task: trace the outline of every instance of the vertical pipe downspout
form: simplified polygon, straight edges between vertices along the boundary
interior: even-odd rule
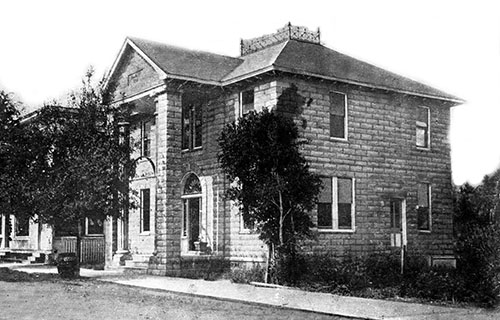
[[[217,174],[216,176],[216,229],[215,248],[215,249],[218,254],[219,248],[218,249],[219,230],[219,178]]]

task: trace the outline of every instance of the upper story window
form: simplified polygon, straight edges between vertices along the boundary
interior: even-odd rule
[[[198,148],[202,146],[202,105],[201,101],[195,99],[186,94],[187,95],[183,95],[182,112],[182,150]]]
[[[239,117],[243,116],[251,111],[255,110],[254,103],[254,97],[255,95],[253,87],[252,89],[247,90],[243,91],[240,93],[239,102]]]
[[[417,222],[418,230],[425,231],[431,231],[431,188],[430,184],[426,183],[419,183],[417,193]]]
[[[151,127],[152,125],[151,121],[145,121],[141,123],[141,156],[148,157],[152,156],[151,155],[151,139],[150,137],[151,133]]]
[[[422,148],[429,148],[430,144],[429,145],[430,137],[430,128],[429,124],[430,120],[430,109],[426,107],[417,107],[416,128],[416,146]]]
[[[330,92],[330,137],[338,139],[347,139],[347,97],[345,94],[337,92]]]
[[[323,188],[320,195],[318,203],[318,228],[324,230],[347,231],[354,231],[355,210],[354,193],[354,179],[348,178],[332,177],[334,178],[322,178]]]

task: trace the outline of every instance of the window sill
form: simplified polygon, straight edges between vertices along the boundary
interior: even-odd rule
[[[240,229],[239,234],[247,235],[251,234],[255,234],[255,230],[247,229]]]
[[[151,232],[149,231],[146,231],[142,232],[138,235],[143,236],[147,236],[151,235]]]
[[[181,253],[181,257],[197,257],[204,256],[208,256],[211,255],[205,252],[199,251],[189,251],[187,252],[183,252]]]
[[[181,153],[186,153],[200,151],[203,149],[203,146],[199,146],[201,147],[197,147],[190,149],[183,149],[182,148]]]
[[[431,232],[431,230],[418,230],[418,233],[425,234],[430,234]]]
[[[416,146],[416,149],[420,151],[431,151],[430,147],[426,147]]]
[[[316,230],[320,233],[337,233],[350,234],[355,232],[355,229],[325,229],[317,228]]]
[[[16,240],[29,240],[30,238],[29,234],[28,236],[14,236],[13,238],[14,242]]]
[[[100,234],[86,234],[83,236],[88,237],[102,237],[105,235],[102,233]]]
[[[329,137],[330,141],[344,142],[348,143],[346,142],[349,142],[347,138],[341,138],[333,137]]]

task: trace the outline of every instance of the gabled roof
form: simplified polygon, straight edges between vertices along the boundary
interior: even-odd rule
[[[314,75],[319,77],[323,77],[371,87],[424,96],[435,98],[461,102],[461,99],[429,86],[356,59],[333,50],[321,45],[309,43],[289,39],[273,65],[277,69],[302,74]]]
[[[135,38],[129,38],[135,45],[169,76],[173,77],[177,76],[214,82],[218,82],[238,65],[241,63],[241,59],[200,51],[195,51],[151,41]]]
[[[380,89],[448,101],[456,103],[463,103],[462,99],[429,86],[356,59],[328,48],[320,44],[290,39],[267,47],[253,53],[237,58],[211,53],[186,49],[151,41],[135,38],[127,38],[111,70],[108,81],[112,75],[125,49],[129,45],[148,61],[159,74],[160,78],[172,78],[222,86],[237,82],[270,71],[281,71],[327,79]]]

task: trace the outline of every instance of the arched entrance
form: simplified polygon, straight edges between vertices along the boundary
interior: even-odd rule
[[[194,173],[190,173],[184,180],[181,199],[183,204],[182,221],[181,247],[182,252],[195,251],[199,251],[200,235],[200,227],[202,211],[202,190],[200,180]]]

